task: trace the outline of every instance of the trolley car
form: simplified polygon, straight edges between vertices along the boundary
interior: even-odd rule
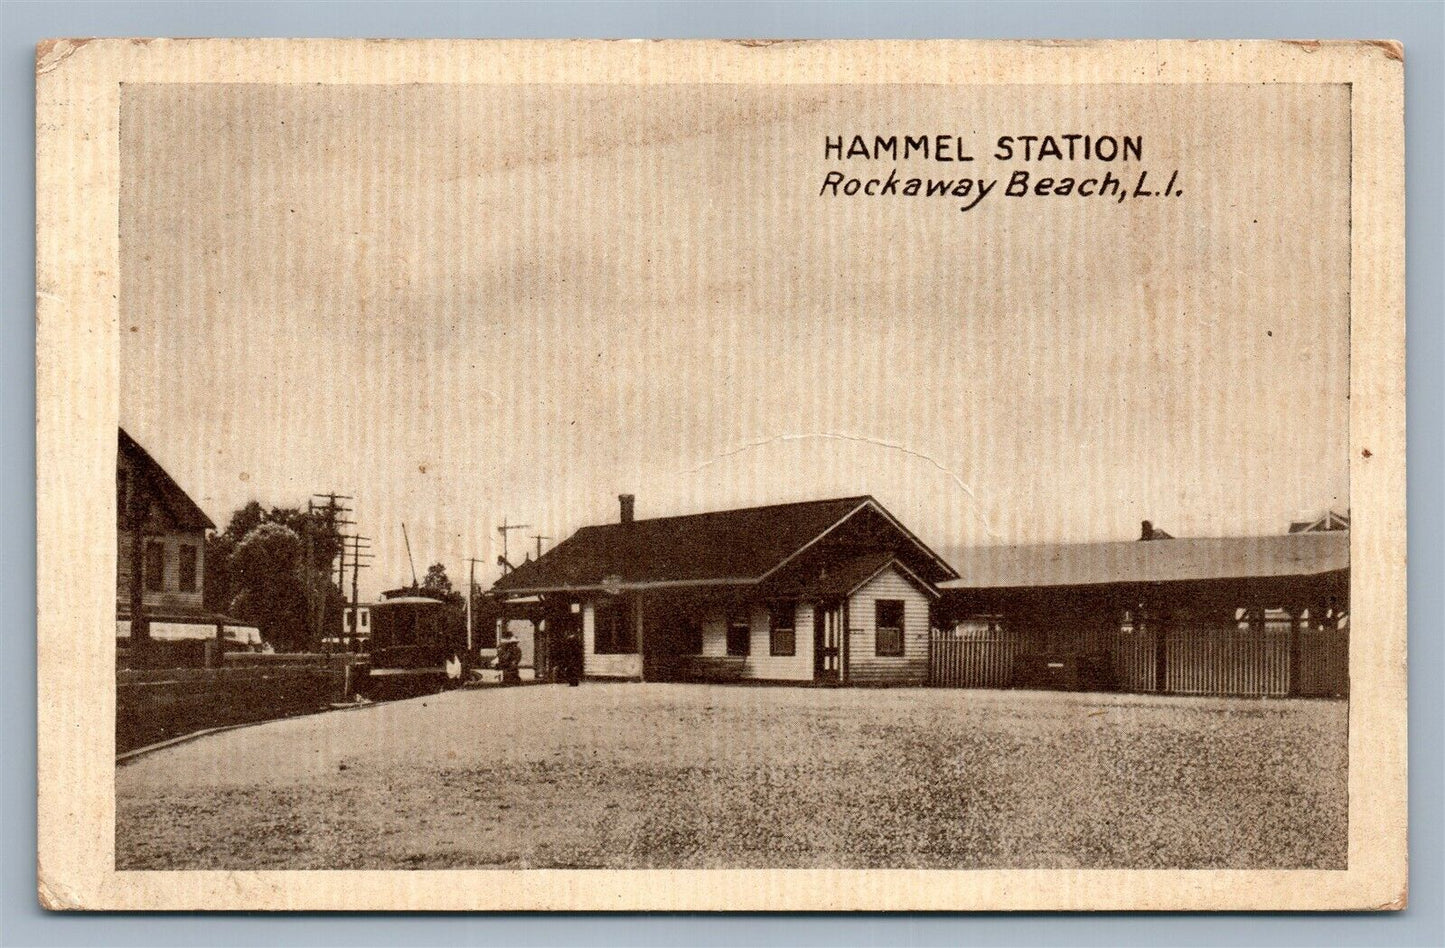
[[[466,646],[464,629],[455,628],[444,602],[415,587],[383,593],[383,600],[369,605],[372,628],[368,693],[374,697],[390,697],[433,692],[460,685],[468,674],[470,662]]]

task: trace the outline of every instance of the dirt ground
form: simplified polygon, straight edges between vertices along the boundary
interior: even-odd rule
[[[214,735],[137,759],[116,769],[118,869],[566,867],[1344,868],[1346,855],[1346,706],[1343,702],[1114,696],[1029,692],[908,689],[883,690],[590,683],[574,689],[554,685],[471,690],[280,721]]]

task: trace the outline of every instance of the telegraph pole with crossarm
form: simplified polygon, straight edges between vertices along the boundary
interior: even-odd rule
[[[476,594],[476,582],[475,577],[476,563],[486,561],[473,557],[469,557],[465,560],[469,566],[469,573],[468,592],[466,610],[467,646],[469,651],[473,649],[475,640],[474,623],[474,602]]]
[[[353,535],[343,538],[344,543],[349,543],[352,557],[350,620],[346,629],[348,650],[352,649],[353,639],[359,635],[359,597],[358,586],[360,568],[370,568],[371,562],[362,562],[363,557],[369,560],[374,557],[369,551],[370,538]],[[344,544],[342,552],[343,570],[345,565],[346,546]]]
[[[502,556],[504,564],[504,573],[510,571],[511,566],[508,554],[508,534],[512,531],[530,528],[530,524],[508,524],[505,515],[503,521],[497,528],[503,539],[503,552]]]

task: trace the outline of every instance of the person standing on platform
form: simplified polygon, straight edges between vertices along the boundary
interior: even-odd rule
[[[502,683],[507,685],[520,684],[520,675],[519,671],[522,654],[520,644],[509,629],[504,629],[502,637],[498,644],[496,663],[502,674]]]
[[[581,637],[575,628],[568,628],[562,637],[561,646],[561,668],[562,676],[569,686],[574,687],[578,686],[581,678],[583,662]]]

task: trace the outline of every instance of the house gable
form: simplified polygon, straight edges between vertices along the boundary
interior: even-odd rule
[[[873,498],[867,497],[860,505],[761,577],[760,581],[786,574],[793,564],[806,561],[811,552],[827,554],[818,558],[834,563],[840,558],[839,553],[887,553],[900,562],[910,564],[913,577],[926,583],[958,578],[957,572],[906,528]]]
[[[941,595],[937,587],[923,579],[892,552],[885,550],[861,554],[845,560],[838,558],[821,558],[811,570],[793,569],[787,578],[776,578],[762,585],[760,593],[769,598],[791,598],[805,601],[824,602],[847,598],[879,575],[891,569],[920,593],[932,599],[937,599]]]
[[[117,462],[118,476],[134,479],[126,485],[126,494],[142,485],[150,490],[154,503],[153,515],[161,518],[165,529],[181,532],[215,529],[215,524],[194,501],[150,454],[123,429],[118,429],[118,453]]]
[[[171,618],[192,619],[202,614],[205,579],[205,532],[215,525],[165,470],[125,431],[119,428],[117,464],[117,554],[116,587],[117,615],[121,620],[129,621],[133,533],[126,523],[126,505],[135,490],[147,490],[151,500],[144,525],[142,563],[147,576],[142,591],[144,607],[153,620]]]
[[[931,617],[930,598],[896,561],[887,565],[850,594],[848,601],[847,681],[859,684],[921,684],[927,680]],[[902,623],[899,650],[880,649],[877,621],[880,603],[900,603]]]

